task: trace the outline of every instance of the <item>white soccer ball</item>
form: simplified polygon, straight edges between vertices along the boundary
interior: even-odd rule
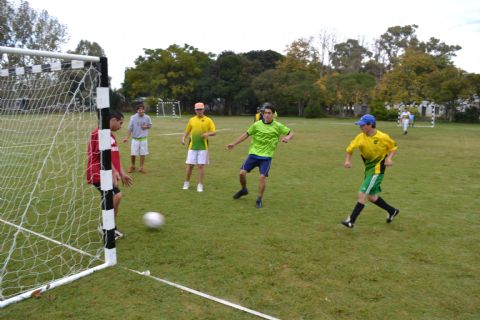
[[[165,220],[163,215],[161,213],[155,212],[148,212],[143,215],[144,224],[149,228],[157,229],[163,225]]]

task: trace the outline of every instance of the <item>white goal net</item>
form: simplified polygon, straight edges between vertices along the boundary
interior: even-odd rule
[[[97,228],[102,217],[100,192],[86,182],[87,147],[91,131],[98,126],[96,107],[96,89],[99,84],[100,73],[94,62],[73,61],[45,58],[46,63],[29,67],[9,66],[4,63],[0,73],[0,307],[23,299],[29,296],[60,284],[72,281],[80,274],[104,267],[103,242]]]
[[[159,117],[163,117],[180,118],[181,114],[180,101],[161,101],[157,104],[156,109],[156,116]]]

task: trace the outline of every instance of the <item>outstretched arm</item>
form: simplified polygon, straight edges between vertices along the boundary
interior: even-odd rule
[[[233,149],[235,145],[239,144],[245,140],[249,137],[248,133],[245,132],[240,136],[232,143],[228,144],[227,147],[228,150],[232,150]]]
[[[345,168],[351,168],[352,166],[351,157],[352,159],[352,154],[347,152],[346,155],[344,165]]]
[[[133,183],[133,179],[128,175],[124,172],[123,168],[120,168],[120,170],[119,174],[122,182],[124,186],[128,187],[132,185]]]
[[[397,151],[398,150],[395,150],[391,151],[388,155],[385,160],[385,165],[388,166],[392,166],[393,164],[393,157],[396,155]]]
[[[127,135],[123,140],[124,143],[127,142],[131,135],[131,131],[129,129],[127,132]]]
[[[185,145],[185,141],[186,137],[190,134],[186,132],[185,132],[182,137],[181,143],[183,144],[181,145]]]
[[[293,140],[294,134],[291,130],[289,133],[289,134],[283,137],[282,137],[281,141],[285,143],[288,143],[288,140],[289,142],[292,138]]]

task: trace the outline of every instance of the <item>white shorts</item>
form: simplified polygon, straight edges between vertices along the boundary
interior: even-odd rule
[[[138,140],[132,139],[131,142],[131,155],[133,156],[137,156],[142,155],[140,156],[148,155],[148,141],[146,140]]]
[[[209,161],[208,150],[188,150],[187,158],[185,163],[188,164],[192,165],[196,165],[200,164],[202,165],[209,164]]]

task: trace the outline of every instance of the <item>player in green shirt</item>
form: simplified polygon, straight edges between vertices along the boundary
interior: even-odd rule
[[[351,214],[341,223],[348,228],[353,228],[354,224],[368,200],[388,212],[386,222],[390,224],[400,211],[387,203],[378,195],[381,191],[380,186],[385,172],[386,166],[393,166],[392,160],[397,152],[397,146],[394,140],[388,135],[376,129],[376,118],[368,113],[360,118],[361,119],[355,124],[359,125],[362,132],[353,139],[346,150],[346,156],[344,164],[344,168],[352,168],[352,163],[351,161],[353,150],[357,148],[360,150],[361,156],[365,165],[365,172],[363,182],[358,193],[358,200]]]
[[[260,209],[263,205],[262,198],[265,190],[266,182],[271,164],[272,158],[277,146],[279,139],[284,143],[288,143],[294,136],[293,132],[287,127],[274,119],[275,110],[272,104],[268,104],[265,108],[263,115],[263,119],[254,123],[248,128],[247,132],[238,137],[234,142],[227,145],[227,150],[232,150],[235,145],[239,144],[252,135],[252,141],[250,145],[248,155],[245,161],[240,168],[240,182],[242,189],[235,194],[232,198],[237,199],[248,194],[246,174],[254,168],[258,166],[260,171],[259,185],[258,190],[258,196],[256,200],[256,207]],[[284,135],[281,139],[279,137]]]

